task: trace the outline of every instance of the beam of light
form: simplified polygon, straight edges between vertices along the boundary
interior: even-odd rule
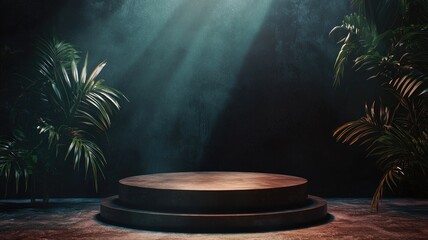
[[[103,59],[108,59],[108,66],[104,71],[108,77],[110,83],[119,81],[126,72],[129,66],[138,59],[156,38],[168,22],[171,16],[186,0],[179,0],[169,1],[166,5],[164,1],[152,0],[147,1],[141,0],[136,0],[118,1],[117,9],[106,9],[109,2],[108,0],[88,0],[84,2],[83,11],[77,15],[73,12],[77,3],[71,0],[60,15],[65,15],[59,25],[70,25],[79,24],[71,32],[67,29],[63,29],[64,35],[69,35],[67,39],[77,46],[83,51],[89,51],[90,57],[93,61],[100,61]],[[81,21],[76,21],[75,17],[82,17]],[[109,15],[104,18],[103,15]]]
[[[146,152],[144,159],[156,159],[150,171],[166,171],[174,169],[173,162],[164,166],[163,161],[175,161],[181,157],[188,161],[192,161],[192,165],[198,165],[204,145],[211,132],[218,115],[222,110],[229,96],[229,92],[234,85],[238,73],[248,50],[264,19],[266,13],[270,5],[270,1],[237,1],[229,0],[220,2],[209,17],[199,28],[192,41],[188,43],[187,50],[178,67],[165,87],[163,94],[158,100],[163,102],[158,105],[151,120],[146,127],[151,131],[150,139],[147,143],[152,151]],[[170,143],[171,135],[175,135],[181,141]],[[188,14],[192,14],[190,8]]]
[[[272,0],[176,0],[172,1],[160,0],[128,0],[105,21],[94,19],[93,26],[88,27],[71,41],[90,50],[91,59],[108,59],[108,65],[103,75],[111,82],[130,97],[132,106],[126,113],[129,120],[121,127],[123,136],[119,136],[123,141],[138,145],[139,156],[146,172],[170,171],[175,169],[186,161],[197,167],[205,144],[217,119],[229,97],[229,92],[233,87],[248,50],[259,30],[270,7]],[[88,2],[100,2],[93,0]]]

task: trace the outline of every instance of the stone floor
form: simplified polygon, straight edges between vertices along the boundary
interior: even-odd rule
[[[48,207],[31,208],[27,201],[21,200],[17,201],[7,200],[0,201],[0,239],[129,239],[168,240],[225,239],[233,240],[240,239],[267,239],[271,240],[288,239],[428,239],[428,200],[396,199],[385,199],[378,215],[370,212],[370,199],[327,199],[329,212],[331,216],[331,220],[323,224],[306,228],[271,232],[256,233],[210,234],[192,234],[153,232],[112,226],[98,221],[96,217],[99,211],[99,199],[52,199]]]

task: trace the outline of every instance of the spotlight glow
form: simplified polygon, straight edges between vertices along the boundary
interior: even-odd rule
[[[103,74],[131,99],[132,109],[126,114],[129,118],[127,126],[123,126],[125,135],[122,140],[128,142],[132,138],[141,159],[149,172],[174,170],[174,164],[183,166],[183,161],[188,161],[197,166],[206,140],[210,135],[218,115],[223,109],[247,53],[271,5],[271,0],[176,0],[172,1],[152,0],[124,1],[120,7],[113,12],[107,21],[93,20],[94,24],[86,28],[71,41],[90,50],[93,58],[108,59],[109,71]],[[88,15],[102,7],[93,5],[88,11]]]

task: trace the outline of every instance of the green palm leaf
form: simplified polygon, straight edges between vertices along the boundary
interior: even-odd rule
[[[86,56],[79,79],[77,67],[72,61],[71,68],[73,79],[77,86],[73,95],[75,97],[74,102],[73,110],[70,117],[76,119],[78,124],[88,125],[96,127],[100,131],[105,131],[110,127],[111,121],[111,115],[120,109],[119,101],[123,98],[127,99],[122,93],[115,89],[104,85],[102,80],[95,80],[95,79],[106,65],[106,61],[101,62],[91,73],[88,79],[86,80],[87,58]],[[67,72],[63,70],[64,79],[70,79]]]
[[[354,54],[359,54],[362,50],[366,50],[372,53],[377,46],[379,40],[379,36],[377,35],[376,28],[373,24],[369,23],[364,17],[358,14],[354,13],[345,17],[341,25],[335,27],[331,30],[330,35],[331,35],[337,32],[341,32],[344,33],[338,43],[342,43],[341,48],[337,56],[334,67],[335,75],[335,79],[334,84],[338,85],[343,77],[343,73],[348,62],[348,57]],[[362,59],[368,59],[368,55],[366,57]],[[362,58],[357,63],[361,63]]]
[[[37,52],[39,59],[37,67],[37,75],[29,80],[29,84],[25,85],[25,91],[17,106],[22,107],[16,110],[17,114],[23,112],[26,118],[23,126],[27,126],[24,135],[22,131],[15,131],[14,140],[0,138],[0,176],[4,177],[6,181],[13,176],[18,190],[19,180],[23,178],[27,181],[30,174],[51,174],[58,169],[62,169],[61,163],[63,159],[72,159],[75,169],[83,165],[86,176],[90,169],[93,176],[96,190],[98,189],[98,175],[104,176],[102,169],[106,163],[105,157],[98,143],[99,137],[103,136],[111,124],[113,115],[120,109],[120,101],[126,98],[121,92],[104,84],[104,80],[97,78],[102,70],[106,65],[106,61],[101,62],[89,75],[87,53],[80,71],[78,69],[78,53],[71,44],[53,39],[47,40],[41,39],[37,46]]]
[[[423,172],[426,180],[428,167],[428,89],[427,85],[428,61],[428,1],[422,0],[402,0],[398,1],[382,0],[377,1],[359,0],[352,0],[352,6],[359,12],[345,16],[341,25],[335,27],[330,34],[339,32],[342,46],[338,53],[334,68],[335,74],[334,85],[339,84],[348,61],[352,60],[355,71],[366,70],[370,77],[378,82],[386,91],[381,94],[387,101],[385,106],[380,105],[377,111],[373,105],[369,110],[366,104],[366,114],[360,119],[346,123],[336,129],[333,135],[339,141],[352,145],[358,142],[367,146],[368,155],[376,158],[378,166],[384,173],[373,198],[372,207],[377,209],[385,187],[395,188],[401,178],[411,178],[417,172]]]
[[[127,98],[122,93],[115,89],[104,85],[104,80],[98,80],[96,79],[106,64],[106,61],[101,62],[88,76],[88,55],[87,53],[79,73],[76,54],[77,53],[71,45],[53,40],[54,41],[45,41],[40,48],[42,59],[42,64],[40,64],[45,79],[54,83],[50,89],[46,89],[44,93],[51,109],[59,109],[53,112],[62,111],[62,115],[48,113],[39,127],[40,134],[47,134],[49,145],[54,144],[58,146],[66,145],[68,148],[65,155],[65,159],[73,159],[75,168],[79,167],[81,162],[84,162],[85,174],[91,168],[97,190],[97,179],[99,171],[103,175],[101,169],[105,165],[106,161],[102,151],[96,143],[97,137],[109,129],[111,122],[112,115],[120,109],[120,101]],[[63,101],[66,97],[67,101]]]
[[[402,127],[394,125],[380,137],[375,142],[376,146],[369,153],[369,154],[378,158],[378,164],[382,166],[398,165],[404,168],[411,165],[412,167],[424,168],[428,169],[428,141],[427,134],[424,132],[414,135]]]
[[[70,68],[72,62],[76,61],[78,59],[77,52],[71,44],[59,41],[54,38],[50,40],[41,39],[38,44],[37,51],[40,60],[38,64],[39,71],[43,77],[38,82],[38,86],[34,90],[37,92],[43,92],[46,99],[53,107],[65,112],[71,103],[69,88],[70,84],[68,80],[63,78],[63,72],[62,68],[65,67],[66,69]]]
[[[3,176],[5,181],[5,195],[7,192],[7,185],[10,178],[12,176],[14,177],[15,183],[16,192],[18,192],[20,180],[23,177],[25,181],[25,190],[27,189],[29,176],[31,169],[30,162],[25,162],[26,158],[30,157],[34,160],[27,150],[19,148],[16,141],[7,140],[3,138],[4,139],[0,139],[0,176]]]
[[[80,136],[77,136],[72,139],[67,151],[66,160],[71,155],[73,155],[74,167],[78,168],[82,160],[84,162],[85,174],[85,178],[90,167],[94,178],[94,182],[96,191],[98,191],[98,173],[99,171],[104,178],[104,175],[101,168],[106,165],[106,160],[104,156],[102,151],[97,144],[91,141]]]
[[[413,136],[406,130],[398,126],[395,126],[387,130],[384,134],[375,141],[375,147],[372,148],[369,154],[378,158],[378,165],[385,169],[385,175],[381,180],[375,193],[372,202],[372,207],[378,209],[379,204],[385,184],[392,190],[397,186],[397,181],[405,177],[407,171],[414,172],[418,169],[422,172],[426,172],[428,169],[428,138],[426,133],[423,133],[419,136]]]

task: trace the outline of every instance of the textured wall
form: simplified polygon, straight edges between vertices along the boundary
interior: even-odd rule
[[[370,195],[373,191],[376,177],[374,163],[366,159],[359,150],[335,143],[330,134],[339,124],[359,116],[364,102],[360,84],[356,82],[335,90],[332,86],[334,58],[339,48],[327,34],[349,11],[349,1],[337,0],[132,0],[125,1],[92,0],[88,1],[69,1],[50,14],[54,16],[44,23],[44,29],[51,30],[64,39],[73,43],[83,52],[88,51],[91,66],[104,59],[109,61],[102,75],[111,84],[123,91],[130,99],[113,123],[113,129],[109,134],[107,179],[101,187],[102,192],[115,192],[115,182],[121,177],[152,172],[210,170],[235,170],[273,172],[297,175],[310,179],[312,193],[327,196]]]

